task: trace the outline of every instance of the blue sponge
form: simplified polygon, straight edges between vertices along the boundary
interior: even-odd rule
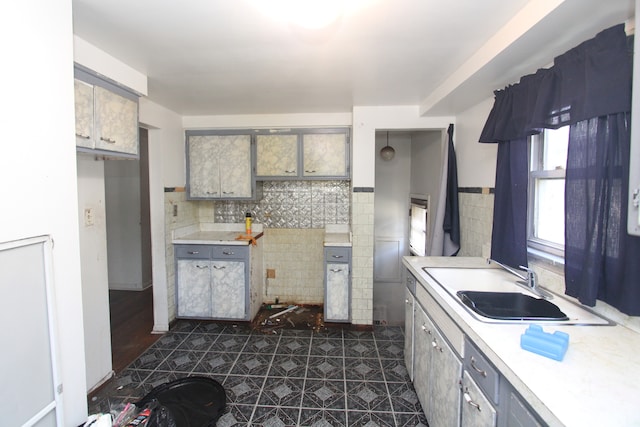
[[[569,340],[569,334],[557,330],[553,334],[544,332],[541,326],[537,325],[530,325],[523,335],[521,335],[520,346],[526,350],[558,361],[562,360],[568,348]]]

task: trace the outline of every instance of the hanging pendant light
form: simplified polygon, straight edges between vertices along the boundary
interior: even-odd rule
[[[385,161],[389,161],[394,158],[395,152],[395,151],[393,147],[389,146],[389,133],[387,130],[387,145],[380,150],[380,154],[381,158]]]

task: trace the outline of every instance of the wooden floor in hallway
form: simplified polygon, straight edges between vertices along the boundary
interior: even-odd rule
[[[111,325],[112,360],[114,372],[119,373],[138,357],[150,346],[158,340],[162,335],[151,333],[153,326],[153,288],[149,287],[143,291],[127,291],[109,290]]]

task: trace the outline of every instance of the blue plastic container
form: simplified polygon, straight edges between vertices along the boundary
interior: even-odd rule
[[[523,349],[558,361],[562,361],[568,348],[569,340],[569,334],[559,331],[552,333],[544,332],[542,327],[538,325],[530,325],[523,335],[521,335],[520,345]]]

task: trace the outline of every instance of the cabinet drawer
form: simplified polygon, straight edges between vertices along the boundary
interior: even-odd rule
[[[243,260],[247,258],[249,253],[249,249],[248,246],[238,245],[216,245],[212,247],[212,259],[238,259]]]
[[[499,393],[499,384],[500,376],[498,372],[478,349],[468,341],[465,341],[465,348],[464,369],[468,371],[474,380],[492,402],[497,405]]]
[[[206,245],[175,245],[175,258],[201,259],[209,259],[211,254],[211,247]]]
[[[350,261],[351,248],[347,247],[325,247],[325,262],[344,262],[346,263]]]

